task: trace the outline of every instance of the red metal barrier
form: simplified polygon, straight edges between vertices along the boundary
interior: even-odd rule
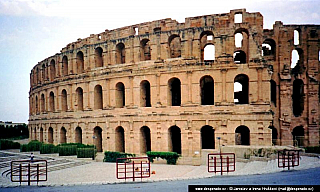
[[[146,178],[150,177],[150,159],[147,157],[136,157],[134,158],[118,158],[116,161],[116,173],[117,179],[133,179],[134,182],[135,180],[135,178],[141,178],[141,182],[142,180],[142,178]]]
[[[47,161],[45,160],[31,160],[33,161],[27,160],[22,160],[18,161],[11,161],[11,181],[14,182],[20,182],[20,186],[22,182],[28,182],[28,186],[32,182],[37,182],[37,184],[41,181],[47,181]]]
[[[222,176],[223,174],[223,172],[234,172],[235,170],[235,154],[233,153],[211,153],[213,154],[208,154],[208,171],[209,173],[213,172],[215,173],[220,172]]]
[[[283,151],[278,151],[278,166],[279,168],[283,168],[288,167],[288,169],[289,171],[291,166],[292,167],[299,166],[300,160],[299,150],[281,150]]]

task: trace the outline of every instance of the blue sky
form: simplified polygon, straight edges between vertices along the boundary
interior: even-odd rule
[[[245,8],[249,12],[260,12],[264,17],[264,28],[271,28],[275,21],[281,21],[285,24],[320,24],[320,1],[316,0],[310,1],[287,1],[262,0],[258,1],[248,0],[226,0],[222,1],[204,0],[178,0],[174,1],[164,0],[159,1],[147,0],[121,0],[117,1],[97,0],[84,1],[82,0],[0,0],[0,64],[1,68],[0,79],[0,121],[27,122],[29,113],[28,94],[30,85],[29,76],[31,70],[34,65],[48,57],[60,52],[60,50],[68,44],[75,41],[79,38],[84,38],[94,34],[100,33],[109,28],[109,30],[121,27],[159,19],[170,18],[175,19],[180,22],[184,22],[184,18],[212,14],[227,13],[232,9],[238,9]]]

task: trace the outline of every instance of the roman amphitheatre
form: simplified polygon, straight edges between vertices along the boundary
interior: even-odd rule
[[[259,12],[251,13],[241,8],[228,13],[207,15],[186,18],[184,24],[171,19],[157,20],[105,31],[68,44],[58,53],[42,60],[32,68],[30,75],[29,110],[29,127],[30,139],[52,144],[67,143],[76,143],[95,144],[99,152],[108,151],[117,151],[144,155],[148,151],[172,151],[181,154],[179,164],[191,164],[195,161],[199,161],[210,152],[219,150],[220,146],[269,146],[276,145],[319,146],[320,93],[319,88],[319,43],[320,25],[286,25],[277,20],[271,29],[263,29],[263,17]]]

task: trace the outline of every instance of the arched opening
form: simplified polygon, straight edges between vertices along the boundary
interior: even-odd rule
[[[53,128],[51,127],[49,127],[48,132],[48,143],[53,144],[54,140],[53,139]]]
[[[236,128],[235,133],[235,144],[238,145],[250,145],[250,131],[248,127],[244,126],[240,126]]]
[[[34,135],[33,133],[34,137],[34,140],[37,140],[37,128],[35,126],[34,131]]]
[[[200,92],[201,100],[201,105],[214,105],[214,81],[212,77],[210,76],[205,76],[200,79],[200,86],[201,94]]]
[[[295,49],[296,50],[292,50],[291,57],[291,68],[295,68],[298,64],[299,60],[299,54],[297,50]]]
[[[241,33],[236,33],[235,36],[235,45],[237,48],[241,48],[242,47],[243,39],[243,34]]]
[[[270,80],[270,88],[271,92],[270,96],[271,100],[271,103],[274,104],[275,107],[276,105],[277,96],[276,98],[277,93],[277,89],[276,82],[274,80]]]
[[[125,87],[123,83],[121,82],[117,83],[116,86],[115,97],[116,103],[116,107],[119,108],[123,108],[125,105]]]
[[[67,99],[67,92],[64,88],[61,93],[61,101],[62,111],[66,112],[68,110]]]
[[[46,68],[45,64],[43,64],[41,69],[41,73],[42,81],[43,83],[46,79]]]
[[[295,30],[294,31],[294,45],[299,45],[300,43],[300,33],[298,29],[297,29]]]
[[[55,60],[52,59],[50,63],[50,81],[53,81],[55,79],[56,73],[55,64]]]
[[[248,104],[249,102],[249,80],[247,75],[241,74],[239,75],[237,75],[234,80],[234,100],[235,104]]]
[[[304,84],[302,80],[300,79],[296,79],[295,81],[294,79],[293,86],[292,103],[292,107],[294,116],[296,117],[301,116],[302,113],[304,109]]]
[[[233,55],[234,61],[234,63],[239,64],[245,64],[246,62],[246,55],[244,51],[240,50],[236,51],[235,51]]]
[[[181,154],[181,132],[180,128],[176,126],[173,126],[169,128],[169,151],[179,153],[177,154]]]
[[[95,67],[102,67],[103,65],[103,57],[102,55],[103,51],[101,47],[97,47],[95,50]]]
[[[141,148],[140,150],[142,154],[146,153],[147,151],[151,151],[151,139],[150,130],[147,126],[143,126],[140,130],[141,136],[141,141],[140,146],[141,144]]]
[[[125,45],[122,43],[120,43],[116,45],[116,62],[117,64],[121,64],[125,63]]]
[[[55,110],[55,104],[54,99],[55,101],[54,97],[54,93],[51,91],[49,95],[49,110],[52,112],[56,111]]]
[[[180,106],[181,104],[181,83],[179,79],[177,78],[173,78],[168,81],[168,106]]]
[[[43,128],[41,126],[40,131],[40,136],[39,141],[42,142],[43,142]]]
[[[276,50],[276,44],[274,40],[272,39],[267,39],[263,42],[262,47],[262,56],[266,57],[270,57],[271,60],[275,60]]]
[[[76,60],[77,70],[77,74],[80,74],[84,72],[84,55],[82,51],[79,51],[77,54]]]
[[[60,143],[67,143],[67,138],[66,134],[67,132],[65,128],[63,126],[60,131]]]
[[[214,61],[215,59],[215,46],[213,44],[209,44],[205,46],[204,49],[204,61]]]
[[[94,109],[102,109],[103,107],[103,100],[102,91],[102,87],[100,85],[96,85],[94,89]]]
[[[67,56],[63,56],[62,61],[62,72],[63,76],[67,76],[69,74],[68,69],[69,71],[68,66],[68,60]]]
[[[214,37],[212,31],[203,31],[200,35],[200,39],[201,57],[201,61],[214,61],[215,59],[215,54]]]
[[[83,111],[83,89],[80,87],[79,86],[76,90],[76,94],[77,98],[76,97],[77,101],[77,108],[79,111]]]
[[[181,57],[181,41],[180,36],[176,35],[171,35],[173,36],[170,36],[168,41],[169,43],[170,58],[176,58]]]
[[[101,128],[97,126],[97,127],[94,128],[94,138],[93,136],[94,142],[95,147],[96,145],[97,152],[101,152],[103,151],[102,144],[102,130]]]
[[[144,61],[151,60],[151,52],[150,43],[149,39],[143,39],[140,44],[141,48],[140,50],[141,56],[141,61]]]
[[[82,143],[82,129],[80,127],[76,127],[75,132],[75,143]]]
[[[45,98],[44,94],[41,94],[40,103],[40,110],[42,113],[45,112]]]
[[[201,128],[201,143],[202,149],[215,149],[215,135],[213,127],[206,125]]]
[[[300,146],[298,147],[304,146],[304,130],[303,126],[298,126],[294,128],[292,132],[293,140],[293,145],[296,146]]]
[[[120,126],[121,127],[117,127],[115,131],[115,143],[116,151],[121,152],[125,152],[125,140],[124,129]]]
[[[140,106],[143,107],[151,107],[151,100],[150,85],[149,81],[145,80],[140,83]]]
[[[272,143],[273,145],[277,145],[279,143],[277,142],[278,134],[277,129],[273,126],[269,126],[269,127],[272,131]]]
[[[35,99],[35,104],[36,114],[40,113],[39,112],[39,105],[38,96],[36,96]]]

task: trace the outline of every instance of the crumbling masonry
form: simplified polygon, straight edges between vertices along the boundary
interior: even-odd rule
[[[275,22],[273,29],[263,29],[263,16],[259,13],[248,13],[244,8],[223,14],[217,14],[186,18],[183,24],[171,19],[166,19],[148,22],[103,32],[69,44],[58,53],[38,63],[31,71],[29,101],[30,105],[29,126],[31,139],[36,139],[48,143],[78,142],[97,145],[98,151],[119,151],[144,155],[148,151],[174,151],[183,155],[178,162],[188,164],[206,154],[219,148],[218,136],[222,145],[256,145],[261,146],[282,145],[319,146],[319,69],[320,25],[284,25],[279,21]]]

